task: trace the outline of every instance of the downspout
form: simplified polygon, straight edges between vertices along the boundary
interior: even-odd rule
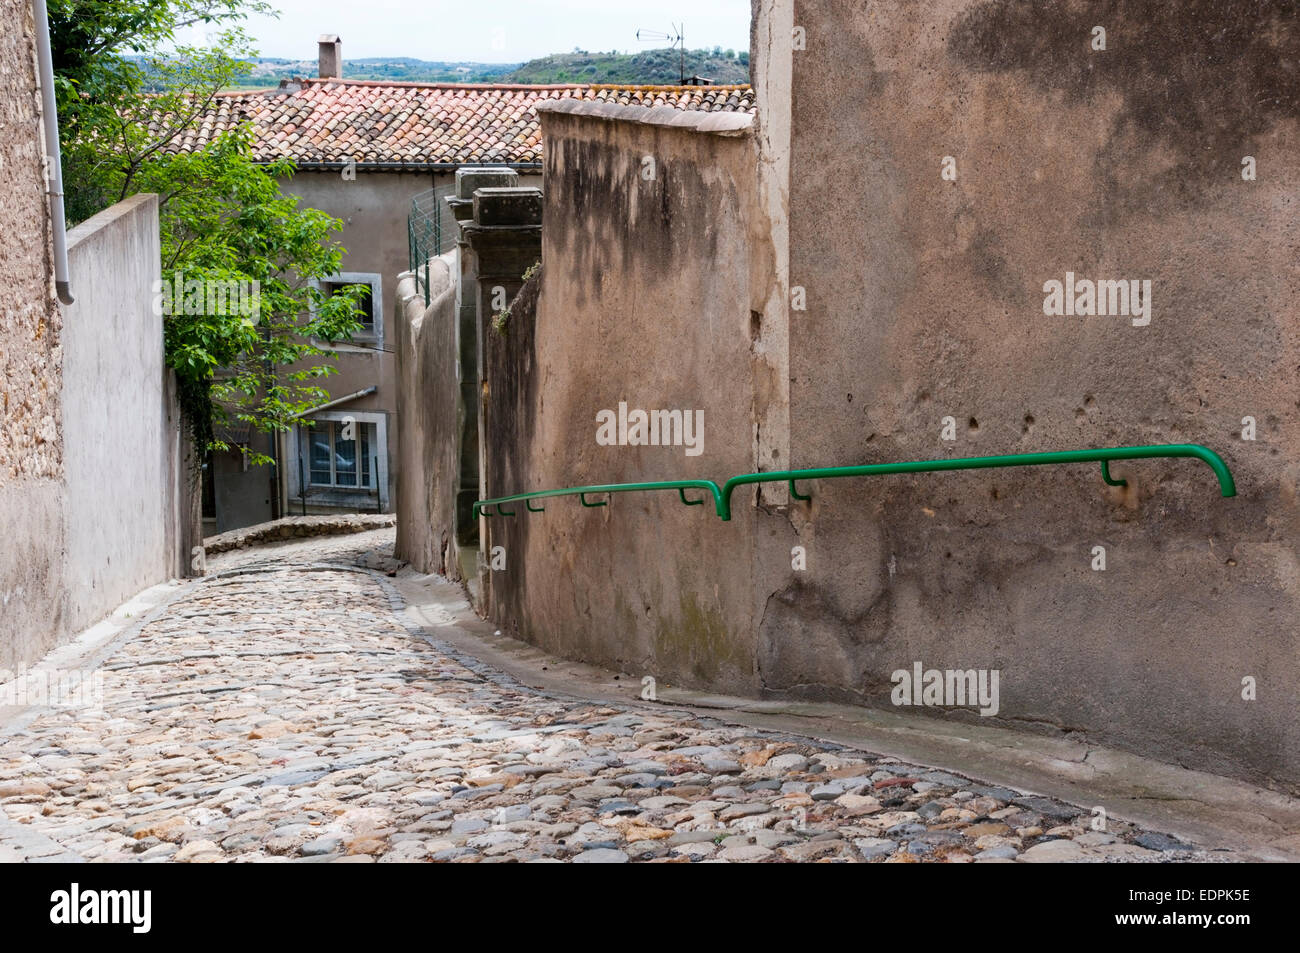
[[[284,443],[283,434],[276,431],[272,436],[273,466],[272,485],[273,489],[272,504],[272,519],[277,520],[281,518],[282,514],[281,496],[284,490],[282,483],[282,451]]]
[[[378,389],[377,385],[373,385],[365,389],[356,392],[307,409],[293,415],[296,418],[301,418],[307,415],[315,412],[332,408],[337,406],[375,393]]]
[[[281,517],[280,506],[281,482],[281,433],[274,430],[271,434],[272,446],[273,470],[271,478],[272,496],[272,507],[271,518],[276,521]],[[267,376],[278,385],[278,380],[274,366],[269,358],[263,357],[263,363]],[[270,329],[265,329],[265,336],[264,340],[269,341],[271,337]],[[247,458],[245,455],[245,466]]]
[[[56,291],[59,301],[70,306],[75,300],[71,292],[67,247],[59,133],[46,0],[32,0],[36,31],[37,56],[42,105],[42,121],[45,135],[47,168],[46,175],[52,231]]]

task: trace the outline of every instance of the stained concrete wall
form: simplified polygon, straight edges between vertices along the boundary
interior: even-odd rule
[[[398,282],[394,345],[398,376],[396,418],[398,424],[397,525],[396,556],[423,572],[443,574],[453,579],[460,579],[454,536],[454,513],[459,470],[458,437],[460,431],[456,347],[456,288],[452,277],[459,271],[455,251],[429,263],[430,304],[426,307],[422,289],[418,293],[413,277],[407,274]]]
[[[485,334],[485,493],[492,496],[560,485],[709,477],[748,469],[752,448],[750,231],[754,226],[754,151],[742,116],[721,121],[667,110],[634,113],[614,107],[576,105],[542,113],[546,154],[541,287],[524,290],[504,332]],[[483,521],[483,552],[505,548],[505,570],[490,571],[486,607],[505,630],[557,652],[637,673],[742,691],[754,690],[753,631],[758,622],[750,577],[755,522],[750,512],[721,528],[708,507],[686,507],[672,493],[614,497],[602,509],[583,508],[573,499],[546,501],[546,514]],[[596,439],[598,411],[617,410],[621,400],[632,408],[703,411],[703,454],[689,457],[681,446],[600,446]],[[647,155],[654,160],[654,177],[646,177]]]
[[[1207,468],[1189,461],[1148,461],[1115,468],[1128,488],[1106,488],[1093,467],[988,471],[818,485],[812,508],[792,510],[788,537],[809,547],[809,572],[789,575],[770,595],[756,650],[765,693],[841,697],[887,707],[891,672],[920,660],[928,667],[1001,669],[1001,724],[1069,734],[1291,789],[1300,781],[1300,716],[1293,688],[1300,678],[1300,561],[1297,556],[1300,420],[1295,412],[1300,335],[1296,178],[1300,125],[1294,5],[1254,3],[1249,17],[1224,4],[1126,1],[1097,10],[1075,3],[840,1],[794,4],[808,48],[793,53],[789,283],[807,289],[808,312],[793,314],[789,353],[791,456],[802,466],[1124,445],[1199,442],[1221,452],[1237,476],[1240,496],[1222,500]],[[1150,279],[1154,314],[1145,328],[1124,317],[1045,317],[1043,284],[1070,271],[1087,278]],[[956,442],[940,441],[941,417],[959,421]],[[1242,156],[1257,157],[1258,180],[1242,180]],[[1245,415],[1258,419],[1258,441],[1240,439]],[[1242,700],[1245,676],[1259,682],[1258,701]],[[1096,24],[1108,31],[1105,51],[1089,46]],[[955,158],[957,180],[941,179],[942,157]],[[1091,569],[1096,545],[1107,548],[1106,571]],[[780,35],[766,57],[790,56]]]

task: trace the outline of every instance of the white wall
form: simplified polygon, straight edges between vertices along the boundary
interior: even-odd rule
[[[90,624],[136,593],[179,573],[179,426],[163,357],[162,319],[153,309],[153,284],[161,275],[157,196],[138,194],[85,221],[69,234],[69,256],[74,304],[63,308],[63,430],[65,450],[65,632]]]

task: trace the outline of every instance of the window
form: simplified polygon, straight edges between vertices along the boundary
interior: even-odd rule
[[[375,331],[375,322],[373,292],[373,287],[367,285],[367,289],[358,304],[357,320],[362,324],[361,334],[374,335]],[[328,295],[332,296],[352,284],[357,284],[357,282],[331,281],[321,282],[321,290]]]
[[[286,471],[283,483],[286,505],[301,506],[304,516],[310,506],[314,512],[337,510],[352,512],[388,512],[392,478],[389,470],[388,413],[344,408],[312,412],[313,424],[304,419],[287,435],[284,447]]]
[[[312,284],[326,295],[334,295],[349,285],[362,285],[368,288],[360,300],[358,306],[358,319],[362,326],[353,336],[353,340],[367,342],[366,346],[374,346],[369,342],[382,342],[383,334],[382,278],[379,274],[342,272],[324,279],[312,279]],[[340,343],[340,349],[346,349],[348,345]]]
[[[377,444],[375,437],[375,425],[369,422],[318,421],[314,427],[304,427],[310,486],[372,489],[375,483]]]

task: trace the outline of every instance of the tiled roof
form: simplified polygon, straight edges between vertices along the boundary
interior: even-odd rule
[[[535,105],[543,100],[569,98],[643,106],[668,106],[683,110],[754,113],[754,96],[750,86],[489,85],[396,83],[313,79],[272,91],[219,94],[193,131],[176,144],[180,152],[198,148],[244,119],[254,127],[254,157],[261,162],[287,157],[306,167],[321,163],[394,164],[418,168],[433,164],[540,163],[543,143]]]

